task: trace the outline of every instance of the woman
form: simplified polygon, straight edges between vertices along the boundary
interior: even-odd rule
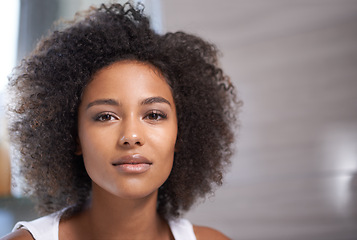
[[[10,81],[10,89],[13,93],[12,120],[11,126],[12,140],[17,145],[21,155],[19,163],[20,171],[27,183],[26,191],[35,199],[39,212],[46,216],[31,222],[19,222],[11,233],[3,239],[175,239],[228,239],[222,233],[210,228],[193,225],[180,217],[199,198],[211,193],[214,186],[222,184],[222,174],[232,154],[233,130],[236,121],[235,112],[238,107],[233,86],[218,66],[216,48],[198,37],[179,32],[160,35],[150,29],[148,18],[143,15],[142,11],[130,5],[113,4],[91,9],[62,30],[55,31],[41,41],[30,57],[19,66]]]

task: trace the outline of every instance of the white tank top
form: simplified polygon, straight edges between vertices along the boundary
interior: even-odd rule
[[[23,221],[16,223],[12,231],[16,231],[18,229],[23,228],[29,231],[32,235],[35,240],[59,240],[59,223],[61,215],[61,211],[50,215],[45,216],[32,221],[27,222]],[[197,240],[194,233],[192,224],[188,220],[180,218],[174,220],[168,221],[170,228],[175,240]]]

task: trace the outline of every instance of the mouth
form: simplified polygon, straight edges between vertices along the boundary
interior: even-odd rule
[[[134,173],[132,174],[142,173],[147,171],[151,168],[152,162],[147,159],[144,157],[138,154],[133,154],[135,155],[128,155],[120,158],[111,164],[120,172],[125,173]]]
[[[114,166],[129,164],[133,165],[142,164],[147,164],[152,165],[152,162],[147,159],[144,157],[138,154],[133,154],[135,155],[128,155],[120,158],[116,161],[111,164]]]

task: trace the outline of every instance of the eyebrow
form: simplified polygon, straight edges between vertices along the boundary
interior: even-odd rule
[[[152,97],[144,99],[141,103],[141,105],[146,105],[154,103],[165,103],[169,105],[170,106],[171,106],[170,102],[166,99],[162,97]]]
[[[98,105],[104,105],[119,106],[120,104],[119,102],[113,99],[99,99],[92,102],[91,102],[87,105],[87,109],[88,109],[93,106]],[[165,103],[171,106],[170,102],[166,99],[162,97],[152,97],[144,99],[141,103],[141,105],[146,105],[154,103]]]
[[[92,102],[91,102],[87,105],[87,109],[88,109],[93,106],[96,105],[107,105],[118,106],[120,105],[119,102],[113,99],[100,99],[96,100]]]

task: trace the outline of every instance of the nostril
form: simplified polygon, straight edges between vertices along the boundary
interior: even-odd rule
[[[143,143],[142,139],[138,138],[135,134],[135,136],[129,138],[127,137],[122,137],[120,140],[120,144],[123,146],[129,147],[129,146],[133,147],[134,146],[141,146],[145,143]]]

